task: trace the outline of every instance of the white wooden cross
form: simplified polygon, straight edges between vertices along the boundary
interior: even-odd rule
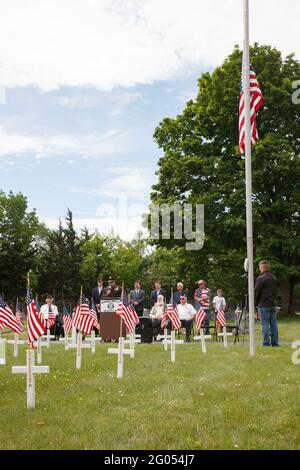
[[[6,344],[7,340],[1,338],[0,341],[0,365],[6,365]]]
[[[77,342],[77,337],[76,326],[73,325],[72,328],[72,333],[71,340],[72,344],[76,344]]]
[[[204,331],[202,327],[200,330],[200,335],[198,336],[194,336],[194,340],[196,341],[200,340],[201,342],[201,346],[203,354],[204,353],[206,353],[206,342],[205,344],[206,339],[210,339],[213,337],[210,335],[204,335]]]
[[[124,359],[123,355],[132,355],[132,350],[130,349],[125,349],[124,346],[124,339],[123,337],[119,337],[119,341],[118,348],[108,348],[108,353],[113,354],[118,354],[117,376],[117,378],[121,378],[123,377]]]
[[[20,340],[19,338],[19,334],[17,333],[16,332],[13,340],[8,340],[7,343],[10,344],[14,344],[14,357],[18,357],[18,345],[23,344],[27,344],[27,341],[25,340]]]
[[[64,335],[66,335],[62,338],[59,338],[59,342],[65,344],[65,351],[66,349],[67,351],[71,344],[75,344],[76,344],[76,340],[75,343],[73,341],[73,337],[69,338],[68,332],[65,332]],[[75,334],[76,336],[76,332],[75,330]]]
[[[42,348],[44,347],[48,347],[47,343],[46,341],[42,341],[42,337],[38,338],[36,342],[34,342],[34,346],[36,347],[37,353],[37,358],[38,364],[41,364],[42,362]]]
[[[163,340],[162,343],[164,346],[164,350],[167,351],[168,349],[168,343],[166,341],[171,339],[171,335],[168,335],[166,327],[164,330],[164,334],[162,335],[157,335],[157,340],[161,340],[161,339]]]
[[[42,337],[42,341],[43,339],[46,343],[47,347],[48,350],[50,346],[50,340],[55,338],[55,336],[50,334],[50,330],[48,327],[46,335],[43,335]]]
[[[171,331],[171,339],[163,340],[163,343],[170,344],[171,346],[171,362],[175,362],[176,358],[176,344],[184,344],[184,340],[176,340],[175,337],[175,330]]]
[[[141,335],[137,335],[133,332],[127,335],[127,337],[129,339],[124,340],[124,344],[129,344],[129,348],[132,352],[130,356],[132,358],[136,357],[135,356],[135,346],[137,343],[141,343]]]
[[[49,366],[34,366],[34,350],[30,349],[32,350],[27,350],[26,355],[26,366],[12,366],[12,374],[27,374],[27,409],[31,409],[35,408],[35,374],[41,374],[41,373],[45,374],[49,373]]]
[[[68,345],[68,349],[76,348],[77,353],[76,354],[76,367],[77,369],[81,369],[82,357],[82,349],[86,349],[91,348],[91,344],[85,343],[87,342],[82,342],[82,332],[79,331],[77,335],[77,344],[74,344],[72,343]]]
[[[92,354],[95,354],[96,350],[96,342],[101,342],[102,340],[102,338],[98,336],[97,338],[95,335],[95,330],[92,330],[90,338],[86,338],[86,341],[91,343],[91,350]]]
[[[224,347],[227,348],[227,337],[229,336],[233,336],[233,333],[227,333],[227,330],[225,326],[223,327],[223,331],[222,333],[218,333],[218,337],[223,337]]]

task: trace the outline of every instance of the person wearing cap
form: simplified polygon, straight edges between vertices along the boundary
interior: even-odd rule
[[[181,323],[182,327],[186,329],[186,341],[190,343],[191,331],[193,322],[196,315],[196,311],[193,305],[188,303],[187,302],[187,297],[184,293],[180,297],[180,303],[181,304],[177,305],[177,309]]]
[[[137,280],[134,285],[134,290],[131,290],[129,294],[129,300],[131,304],[134,308],[136,312],[139,317],[143,316],[144,306],[145,295],[145,291],[141,289],[141,281]]]
[[[119,299],[120,298],[122,293],[122,289],[120,286],[116,285],[116,281],[115,280],[111,275],[108,280],[108,286],[104,289],[103,298]]]
[[[212,294],[210,289],[206,287],[206,283],[203,279],[198,281],[198,286],[200,286],[196,290],[194,294],[195,306],[197,310],[198,311],[202,306],[206,314],[203,325],[205,334],[209,335],[209,321],[210,307]]]

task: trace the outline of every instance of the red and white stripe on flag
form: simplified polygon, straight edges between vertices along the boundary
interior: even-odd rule
[[[0,329],[2,329],[6,327],[10,328],[13,331],[18,334],[22,333],[22,329],[16,318],[8,305],[4,302],[0,304],[0,324],[4,327]]]
[[[21,313],[19,309],[17,309],[16,314],[16,319],[18,323],[22,326],[24,325],[24,324]]]
[[[129,333],[133,333],[135,331],[135,327],[136,323],[135,324],[134,318],[130,312],[131,309],[128,310],[128,307],[125,306],[122,301],[118,304],[118,308],[115,315],[120,317],[122,321],[124,321],[126,328]]]
[[[196,314],[195,320],[196,330],[200,332],[201,326],[206,315],[205,311],[202,306],[201,306]]]
[[[262,94],[260,86],[257,80],[257,78],[252,66],[250,66],[250,109],[251,131],[251,141],[253,145],[258,139],[258,135],[256,119],[257,114],[259,110],[264,103],[264,98]],[[241,154],[245,154],[245,100],[244,79],[242,79],[242,87],[240,96],[239,115],[239,145]]]
[[[226,327],[226,323],[224,311],[222,310],[218,310],[217,312],[217,316],[216,320],[219,322],[222,327]]]
[[[100,330],[100,326],[98,320],[96,311],[92,308],[90,310],[90,314],[91,316],[94,320],[93,326],[97,329]]]
[[[46,327],[42,314],[39,312],[37,312],[36,305],[33,299],[27,306],[27,326],[28,340],[28,344],[33,348],[33,342],[39,338],[45,333]]]
[[[73,320],[73,325],[79,330],[87,334],[90,334],[93,328],[95,319],[94,319],[93,315],[91,315],[89,307],[87,303],[82,303],[81,305],[77,305],[74,311]]]
[[[70,315],[63,315],[63,327],[65,332],[68,333],[72,330],[72,319]]]
[[[172,323],[172,325],[175,330],[179,330],[181,327],[181,322],[179,318],[179,314],[177,308],[175,308],[174,309],[172,304],[168,304],[167,306],[166,313],[166,317],[170,319]]]
[[[48,315],[47,326],[48,329],[51,329],[54,324],[56,323],[56,318],[55,314],[54,314],[50,312]]]

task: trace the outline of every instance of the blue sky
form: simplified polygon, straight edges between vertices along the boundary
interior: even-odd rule
[[[76,228],[87,226],[92,231],[108,232],[112,228],[124,238],[130,239],[140,226],[140,214],[146,209],[160,153],[152,138],[155,127],[166,116],[174,117],[182,111],[187,100],[194,98],[197,92],[197,79],[202,71],[206,71],[221,63],[236,43],[242,45],[242,0],[236,0],[99,0],[4,0],[1,5],[0,26],[0,87],[6,91],[5,102],[0,103],[0,163],[3,191],[22,191],[28,198],[30,208],[36,208],[40,218],[51,227],[56,227],[58,218],[64,218],[67,208],[73,210]],[[299,1],[290,0],[287,6],[267,0],[251,0],[251,39],[276,46],[286,53],[294,51],[300,56],[298,36]]]
[[[114,218],[118,218],[125,203],[132,227],[123,220],[128,227],[118,228],[124,237],[134,236],[138,223],[139,213],[146,208],[151,185],[155,180],[155,173],[160,152],[152,138],[155,127],[166,116],[174,116],[181,111],[187,100],[195,97],[197,90],[197,73],[188,77],[149,85],[138,85],[132,88],[117,88],[109,92],[85,87],[61,87],[57,90],[42,93],[35,87],[10,88],[6,90],[6,104],[0,107],[0,119],[2,131],[13,141],[11,150],[8,141],[6,154],[0,160],[2,175],[2,190],[20,191],[28,196],[30,208],[34,207],[41,218],[51,226],[57,225],[57,217],[63,218],[68,207],[73,211],[77,227],[86,225],[92,229],[96,226],[107,231],[112,227],[117,228]]]

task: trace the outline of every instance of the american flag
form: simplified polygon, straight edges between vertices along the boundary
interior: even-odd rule
[[[15,311],[15,314],[17,322],[21,325],[24,326],[24,324],[21,313],[19,306],[19,304],[18,299],[17,299]]]
[[[72,330],[72,319],[71,315],[68,310],[66,306],[64,304],[63,309],[63,327],[65,332],[68,333]]]
[[[202,323],[206,315],[205,311],[202,306],[201,306],[196,314],[195,321],[195,323],[197,331],[200,331]]]
[[[0,329],[7,327],[14,331],[14,332],[18,334],[22,333],[22,329],[20,325],[17,321],[11,309],[10,308],[6,303],[2,297],[0,297],[0,324],[4,327]]]
[[[27,311],[27,327],[28,339],[28,343],[32,348],[34,342],[45,333],[45,329],[46,329],[44,320],[42,316],[41,312],[38,311],[33,298],[32,292],[28,286],[26,295]]]
[[[256,116],[259,110],[264,103],[264,98],[261,91],[256,75],[253,69],[252,65],[250,65],[250,98],[251,132],[251,140],[253,145],[258,140],[258,136],[256,120]],[[239,145],[241,154],[245,154],[245,114],[244,85],[244,81],[242,78],[239,110]]]
[[[55,326],[56,320],[56,315],[54,313],[50,312],[48,314],[48,320],[46,320],[47,325],[47,329],[51,329],[54,324]]]
[[[92,300],[92,307],[90,309],[90,315],[94,318],[94,322],[93,326],[97,329],[100,330],[100,326],[98,320],[97,314],[94,303]]]
[[[85,296],[84,294],[83,294],[76,307],[74,311],[73,319],[73,323],[78,330],[82,332],[87,334],[91,334],[95,321],[95,319],[91,312]]]
[[[223,310],[219,310],[217,311],[217,315],[216,319],[220,324],[222,327],[226,327],[226,323],[224,311]]]
[[[122,321],[124,321],[126,328],[129,333],[133,333],[135,331],[135,327],[138,322],[139,324],[139,321],[138,317],[136,313],[132,308],[129,303],[127,295],[123,287],[120,303],[119,303],[116,315],[120,317]]]
[[[181,323],[178,312],[177,307],[173,307],[173,293],[171,296],[170,302],[167,306],[165,311],[163,314],[161,324],[161,328],[164,329],[166,325],[167,319],[171,319],[172,325],[175,330],[179,330],[181,327]]]

